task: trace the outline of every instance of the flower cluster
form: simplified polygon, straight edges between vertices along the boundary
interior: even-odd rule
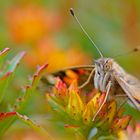
[[[128,114],[128,116],[123,116],[123,110],[122,108],[118,109],[115,100],[110,100],[106,102],[101,110],[94,120],[93,121],[94,116],[99,109],[105,99],[106,93],[101,93],[94,90],[94,92],[92,89],[91,93],[89,93],[93,95],[87,103],[87,98],[90,98],[86,95],[89,94],[82,91],[84,90],[79,90],[77,84],[77,80],[73,80],[69,87],[58,77],[57,76],[55,86],[53,87],[51,92],[46,94],[48,103],[49,103],[54,110],[58,112],[58,115],[62,115],[63,119],[63,121],[66,120],[65,123],[68,124],[64,126],[67,128],[72,128],[77,130],[77,127],[80,133],[81,131],[85,138],[89,137],[92,130],[96,128],[98,131],[94,135],[94,137],[98,137],[106,135],[109,136],[116,136],[114,135],[118,133],[118,131],[126,129],[128,125],[131,118]]]

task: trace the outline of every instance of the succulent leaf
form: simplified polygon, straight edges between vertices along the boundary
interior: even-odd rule
[[[132,118],[128,115],[129,116],[125,116],[121,118],[116,118],[113,123],[112,126],[112,130],[114,131],[118,131],[122,129],[126,129],[131,119]]]
[[[72,90],[69,94],[69,99],[67,109],[68,112],[74,119],[79,120],[80,120],[83,112],[84,106],[84,105],[80,97],[76,91]]]
[[[97,110],[96,109],[96,105],[98,100],[100,96],[100,93],[97,93],[87,104],[85,107],[83,114],[83,121],[87,124],[91,122],[92,121],[93,117]]]

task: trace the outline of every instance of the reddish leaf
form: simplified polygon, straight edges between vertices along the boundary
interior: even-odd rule
[[[58,77],[57,76],[56,81],[55,88],[57,94],[58,92],[58,96],[59,95],[65,96],[67,92],[67,88],[65,83]]]
[[[40,67],[38,67],[36,72],[33,76],[33,78],[31,78],[31,84],[30,85],[26,85],[25,90],[25,92],[29,92],[27,91],[31,89],[34,87],[36,87],[36,85],[46,70],[46,69],[48,65],[49,64],[46,64]]]
[[[64,127],[67,128],[79,128],[81,127],[73,125],[65,124]]]
[[[18,108],[18,112],[20,112],[20,114],[25,107],[26,109],[26,107],[30,101],[30,99],[33,93],[37,86],[39,81],[42,76],[46,71],[46,69],[48,65],[49,64],[46,64],[42,66],[37,69],[37,71],[34,75],[32,79],[31,84],[26,86],[24,89],[24,100],[21,102],[16,102],[15,105],[16,108],[14,109]]]
[[[10,117],[16,115],[16,112],[9,112],[5,113],[0,113],[0,120],[7,119],[5,118]]]
[[[79,93],[78,84],[76,79],[74,80],[73,80],[69,87],[69,92],[73,91],[73,90],[77,92],[78,93]]]
[[[43,74],[46,69],[48,65],[49,64],[46,64],[40,67],[38,67],[37,72],[34,74],[32,82],[32,86],[36,83],[37,77],[41,76],[42,74],[42,72]]]
[[[113,131],[117,131],[121,129],[126,129],[131,119],[132,118],[128,115],[129,116],[125,116],[121,118],[116,118],[113,123],[112,125],[112,129]]]
[[[5,79],[9,77],[12,73],[13,72],[7,72],[7,73],[3,75],[0,79],[0,81]]]
[[[97,102],[97,108],[99,108],[102,104],[105,98],[106,94],[107,93],[102,93]]]

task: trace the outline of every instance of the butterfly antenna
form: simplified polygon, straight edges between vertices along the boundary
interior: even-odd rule
[[[84,33],[86,35],[93,45],[97,50],[99,53],[102,58],[103,56],[103,54],[102,53],[92,39],[88,34],[84,28],[83,27],[79,20],[75,14],[73,8],[70,8],[70,12],[71,14],[75,19]]]
[[[140,47],[137,47],[125,53],[120,54],[113,57],[114,58],[116,58],[127,55],[140,51]]]

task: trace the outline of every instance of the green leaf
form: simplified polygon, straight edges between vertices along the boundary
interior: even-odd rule
[[[19,102],[15,105],[19,108],[18,111],[19,112],[21,113],[24,112],[24,110],[28,105],[30,101],[30,100],[32,97],[40,79],[44,74],[46,71],[48,64],[46,64],[42,66],[37,69],[37,71],[33,76],[32,81],[31,79],[31,84],[26,86],[24,92],[23,101],[21,102]]]
[[[32,79],[32,81],[30,85],[28,86],[26,86],[24,93],[24,100],[23,102],[19,102],[15,105],[19,105],[17,106],[19,107],[18,112],[20,112],[20,113],[25,111],[24,109],[28,106],[28,102],[30,102],[30,98],[32,97],[34,90],[35,90],[38,83],[40,79],[46,70],[46,69],[48,65],[49,64],[46,64],[42,66],[43,67],[38,68],[37,72],[35,73]],[[16,119],[14,116],[14,118],[12,117],[8,119],[3,123],[5,124],[0,124],[0,136],[2,136],[7,129],[13,124]],[[13,67],[9,69],[14,69],[14,67]],[[16,61],[17,63],[20,61]],[[22,55],[17,55],[20,56]],[[1,84],[0,86],[1,88]]]
[[[0,51],[0,67],[3,63],[3,60],[6,54],[9,52],[10,48],[5,48],[4,50]]]
[[[24,50],[23,52],[21,52],[14,57],[7,65],[3,70],[4,75],[10,72],[11,73],[13,73],[20,62],[25,55],[25,54]]]
[[[6,93],[5,92],[8,85],[12,78],[11,78],[13,73],[16,69],[23,57],[24,57],[25,53],[26,52],[22,52],[20,53],[13,58],[9,63],[6,67],[5,65],[5,67],[0,74],[0,90],[1,88],[0,97],[0,103],[1,103],[4,97],[5,95],[6,97]]]
[[[24,115],[22,115],[16,112],[9,112],[5,113],[0,113],[0,122],[1,126],[7,125],[5,126],[12,124],[13,120],[15,120],[17,118],[26,124],[33,129],[42,136],[47,139],[52,140],[53,140],[52,136],[50,136],[46,130],[44,128],[37,124],[26,116]],[[0,131],[0,136],[2,136],[2,135],[6,130],[7,127],[3,127],[6,129],[0,129],[3,131]],[[14,119],[13,117],[14,115]]]
[[[7,129],[12,123],[15,118],[16,114],[16,112],[8,112],[6,113],[0,113],[0,138],[2,136]]]
[[[59,113],[59,115],[64,116],[62,117],[67,117],[68,115],[65,110],[61,105],[57,104],[57,102],[55,102],[51,96],[47,94],[46,96],[47,98],[48,103],[49,103],[53,110]]]
[[[50,140],[54,140],[54,138],[48,134],[48,133],[44,128],[37,124],[26,116],[24,115],[22,115],[18,113],[16,113],[17,116],[19,120],[20,120],[29,126],[33,129],[38,133],[45,137],[45,138]]]

